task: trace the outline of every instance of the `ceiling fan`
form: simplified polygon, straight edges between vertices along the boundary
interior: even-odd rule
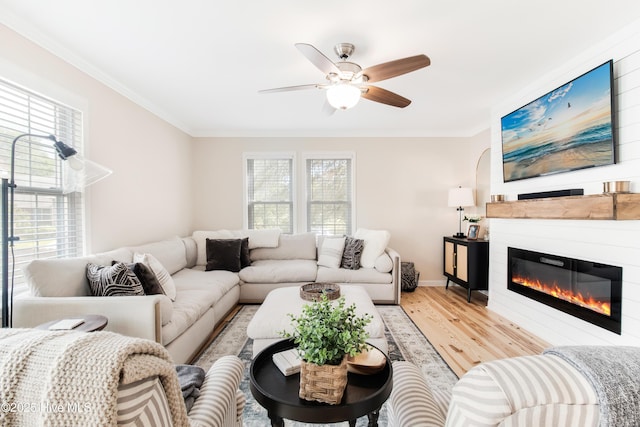
[[[355,106],[361,97],[373,101],[396,107],[403,108],[409,105],[412,101],[395,93],[379,87],[370,85],[369,83],[378,82],[423,68],[430,65],[430,59],[425,55],[417,55],[380,64],[363,69],[357,64],[347,60],[355,50],[355,46],[350,43],[340,43],[334,46],[334,51],[341,61],[334,63],[314,46],[304,43],[296,43],[295,47],[325,75],[327,82],[323,83],[301,85],[262,90],[258,93],[269,93],[313,89],[327,90],[326,105],[329,114],[338,109],[344,110]]]

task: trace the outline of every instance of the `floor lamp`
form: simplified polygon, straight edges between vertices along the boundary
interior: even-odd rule
[[[34,138],[49,139],[57,154],[69,170],[65,174],[67,182],[63,182],[63,192],[67,193],[75,191],[79,191],[83,188],[96,182],[112,173],[112,171],[96,163],[81,157],[75,149],[58,140],[52,135],[48,136],[26,133],[18,136],[12,141],[10,178],[2,178],[2,313],[2,328],[12,327],[13,285],[13,274],[14,268],[12,264],[11,287],[9,283],[9,247],[13,253],[14,242],[20,239],[14,235],[14,195],[16,186],[15,181],[15,152],[16,144],[20,139],[30,137]]]
[[[473,206],[475,205],[473,190],[470,188],[457,187],[459,188],[450,189],[448,195],[448,207],[456,207],[459,213],[459,232],[452,237],[464,238],[466,236],[462,231],[461,227],[462,219],[462,215],[464,211],[464,207]]]

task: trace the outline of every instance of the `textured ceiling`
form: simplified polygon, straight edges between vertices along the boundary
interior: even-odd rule
[[[490,108],[539,77],[640,17],[639,0],[545,0],[529,1],[497,0],[399,0],[394,2],[370,0],[308,2],[296,0],[266,1],[175,0],[119,0],[101,1],[79,0],[0,0],[0,21],[103,82],[193,136],[469,136],[489,127]],[[260,89],[323,82],[324,76],[293,45],[299,41],[312,44],[334,60],[333,46],[340,42],[351,42],[357,46],[351,60],[364,67],[424,52],[433,61],[429,67],[375,84],[413,100],[405,110],[363,100],[355,108],[328,116],[322,113],[325,92],[313,90],[258,95]]]

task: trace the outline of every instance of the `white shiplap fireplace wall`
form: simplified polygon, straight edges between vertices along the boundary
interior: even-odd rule
[[[508,200],[517,200],[517,194],[560,189],[583,188],[586,194],[602,193],[602,181],[631,180],[631,192],[640,192],[640,22],[636,22],[575,58],[568,58],[564,67],[544,76],[492,110],[492,163],[491,194],[505,194]],[[640,220],[626,221],[606,221],[490,219],[490,275],[489,308],[554,345],[619,344],[640,346]],[[614,87],[617,122],[617,164],[608,166],[507,183],[503,183],[502,172],[500,118],[505,115],[610,59],[614,61]],[[522,296],[507,289],[507,250],[509,246],[621,266],[623,271],[622,335],[615,334]]]

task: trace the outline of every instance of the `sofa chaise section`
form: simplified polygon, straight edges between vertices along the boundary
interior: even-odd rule
[[[164,345],[177,363],[185,363],[191,360],[207,342],[213,330],[237,304],[239,296],[238,279],[237,274],[224,271],[207,272],[194,268],[197,254],[195,242],[190,238],[175,238],[140,246],[123,248],[86,257],[61,259],[35,260],[25,267],[25,274],[31,295],[17,298],[14,304],[13,327],[33,327],[50,320],[82,314],[101,314],[108,318],[107,330],[131,336],[149,339]],[[103,297],[92,296],[86,275],[86,264],[110,265],[114,261],[132,263],[135,253],[150,254],[157,259],[171,276],[176,289],[174,301],[165,295]]]

